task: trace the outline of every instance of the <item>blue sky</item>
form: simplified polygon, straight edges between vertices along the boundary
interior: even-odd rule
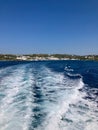
[[[77,54],[81,55],[88,54],[98,54],[98,0],[0,0],[0,53],[24,54],[37,53],[58,53]]]

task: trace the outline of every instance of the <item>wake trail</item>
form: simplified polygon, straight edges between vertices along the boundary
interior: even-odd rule
[[[98,117],[98,113],[94,111],[95,110],[97,110],[97,108],[96,104],[87,100],[85,100],[85,96],[88,94],[86,92],[80,91],[85,87],[85,83],[84,85],[81,74],[77,79],[77,74],[72,74],[71,73],[71,78],[67,77],[67,76],[65,77],[63,73],[59,73],[51,71],[51,69],[47,68],[43,68],[43,69],[40,73],[40,78],[38,78],[37,83],[38,81],[37,85],[40,87],[42,95],[43,95],[43,102],[41,107],[42,109],[43,110],[38,112],[40,113],[41,112],[44,114],[45,113],[44,119],[43,119],[42,123],[33,128],[35,129],[33,130],[52,130],[50,129],[57,130],[89,130],[90,128],[93,130],[94,130],[98,127],[97,122]],[[72,76],[74,76],[74,80],[72,77]],[[94,110],[92,108],[94,107]],[[76,75],[76,80],[75,78]],[[91,125],[92,123],[92,127]]]
[[[43,79],[42,85],[43,84],[42,90],[44,95],[47,95],[45,96],[44,107],[45,111],[47,111],[47,115],[44,122],[43,123],[41,128],[40,126],[36,129],[41,130],[41,129],[45,130],[49,130],[53,129],[54,130],[59,130],[63,128],[59,128],[60,123],[64,114],[68,111],[70,103],[77,102],[79,94],[80,94],[78,90],[78,89],[82,88],[84,84],[83,85],[82,79],[77,80],[75,81],[71,80],[67,77],[64,77],[63,73],[58,73],[60,74],[51,71],[51,70],[47,68],[43,71],[42,75]]]
[[[34,84],[33,76],[30,69],[29,68],[26,72],[27,67],[26,65],[19,67],[17,67],[14,71],[13,69],[11,75],[8,76],[2,79],[2,82],[0,84],[1,95],[0,105],[0,130],[28,130],[29,128],[32,112],[32,97],[33,95],[31,86]]]
[[[82,77],[80,74],[74,74],[74,69],[65,67],[64,71],[66,71],[66,75],[65,76],[65,72],[56,72],[46,66],[42,64],[33,63],[33,64],[29,63],[31,64],[27,64],[14,67],[10,67],[9,69],[3,69],[0,73],[1,78],[0,85],[0,130],[96,130],[98,127],[97,123],[98,119],[98,114],[97,107],[96,103],[90,100],[86,100],[85,98],[87,95],[86,91],[82,91],[85,87],[85,83],[84,85]],[[93,90],[91,91],[95,92],[98,90]]]

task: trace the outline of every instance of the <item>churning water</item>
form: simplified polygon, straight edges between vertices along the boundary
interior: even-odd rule
[[[98,62],[88,61],[45,61],[43,62],[0,62],[0,130],[97,130],[98,128]]]

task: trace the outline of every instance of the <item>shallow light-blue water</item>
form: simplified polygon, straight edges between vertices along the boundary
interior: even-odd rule
[[[98,128],[98,62],[90,61],[58,61],[24,62],[15,62],[5,61],[0,63],[0,130],[97,130]]]

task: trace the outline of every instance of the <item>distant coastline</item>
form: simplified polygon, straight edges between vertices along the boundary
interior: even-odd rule
[[[51,60],[94,60],[98,61],[98,55],[83,55],[85,56],[75,55],[61,54],[31,54],[27,55],[23,54],[25,55],[21,55],[7,54],[0,54],[0,60],[3,61],[7,60],[7,61],[11,60],[9,61],[15,61],[13,60],[18,61],[36,61]]]

